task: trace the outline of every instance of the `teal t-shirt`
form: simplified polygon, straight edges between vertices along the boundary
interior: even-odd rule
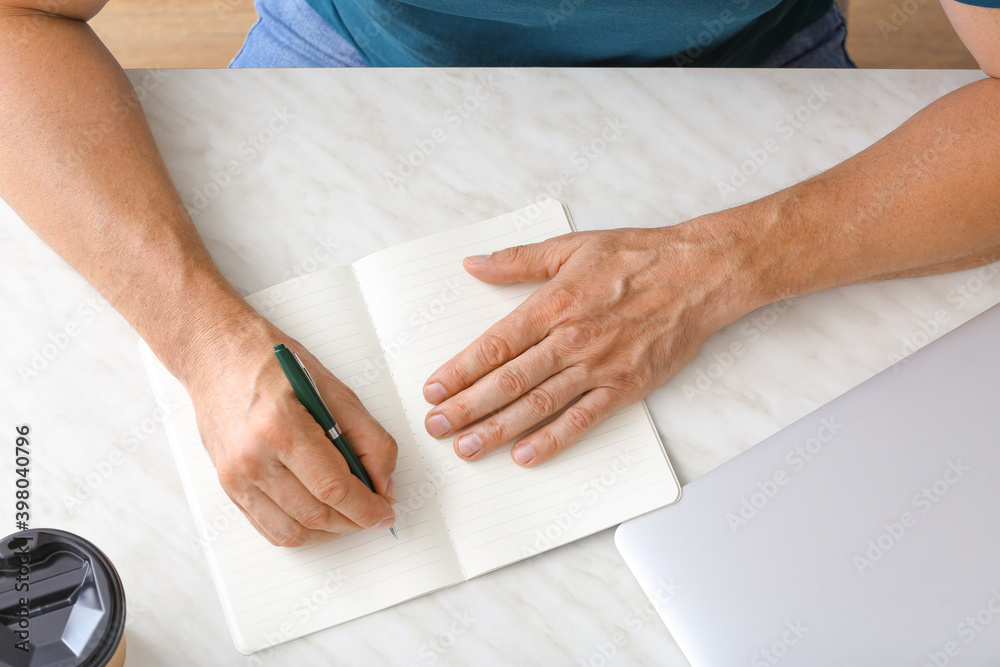
[[[375,66],[564,66],[606,65],[635,66],[755,66],[801,29],[821,18],[830,9],[833,0],[307,0],[312,7],[357,49],[368,64]]]

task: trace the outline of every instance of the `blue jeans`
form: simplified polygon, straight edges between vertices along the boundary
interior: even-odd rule
[[[255,0],[255,7],[259,18],[251,28],[242,47],[229,66],[235,68],[286,67],[365,67],[365,63],[354,47],[331,26],[304,0]]]
[[[783,67],[816,68],[852,68],[857,67],[846,52],[847,25],[845,19],[835,4],[820,20],[794,34],[786,43],[771,54],[757,66],[770,68]]]
[[[255,0],[259,19],[252,27],[241,49],[229,67],[352,67],[365,66],[365,62],[352,45],[335,30],[303,0]],[[795,34],[792,38],[760,64],[761,67],[795,67],[834,68],[855,67],[845,50],[846,22],[835,5],[820,20]]]

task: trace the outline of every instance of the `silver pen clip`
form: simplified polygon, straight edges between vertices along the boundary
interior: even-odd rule
[[[326,405],[318,388],[310,373],[296,353],[292,352],[293,355],[298,365],[304,373],[317,396],[329,412],[329,409]],[[334,440],[342,435],[342,433],[334,418],[334,425],[328,432]]]

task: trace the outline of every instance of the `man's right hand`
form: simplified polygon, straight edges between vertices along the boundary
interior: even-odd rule
[[[394,522],[395,485],[391,477],[396,465],[397,447],[395,441],[369,414],[355,394],[335,377],[307,350],[266,322],[255,322],[236,328],[225,342],[216,340],[209,346],[214,356],[202,358],[199,371],[185,382],[195,406],[199,429],[225,492],[263,536],[275,545],[291,547],[321,543],[341,533],[367,528],[388,529]],[[348,441],[368,472],[379,494],[372,493],[349,469],[346,461],[295,395],[271,350],[279,341],[297,353],[309,371]]]
[[[228,495],[272,543],[290,546],[315,543],[345,532],[393,520],[391,475],[395,467],[396,447],[391,437],[372,419],[356,397],[300,346],[252,311],[216,268],[167,172],[130,81],[85,22],[99,10],[104,0],[71,0],[54,7],[42,0],[0,0],[0,189],[0,194],[37,234],[76,269],[129,321],[171,373],[180,378],[194,401],[200,431]],[[379,492],[375,494],[351,474],[343,457],[296,398],[270,347],[280,341],[299,353]]]

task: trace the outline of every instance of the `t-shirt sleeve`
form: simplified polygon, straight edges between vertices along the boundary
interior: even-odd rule
[[[1000,0],[955,0],[960,3],[968,5],[975,6],[990,8],[1000,8]]]

